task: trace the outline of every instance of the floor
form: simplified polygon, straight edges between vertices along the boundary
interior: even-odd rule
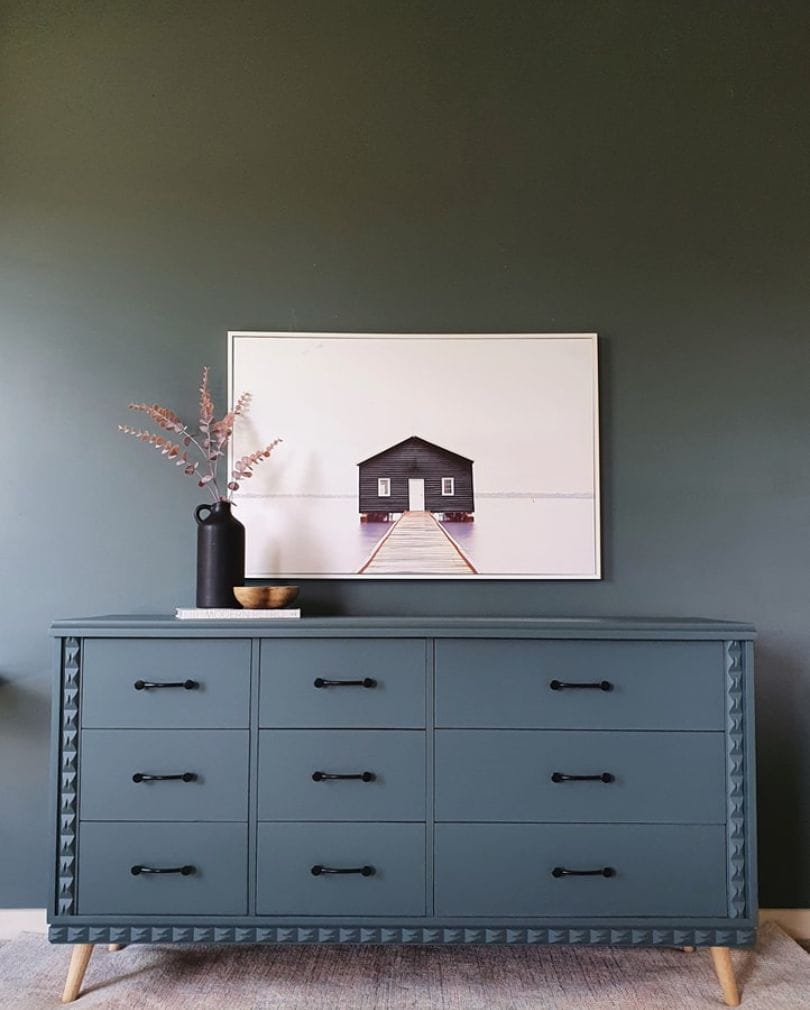
[[[314,947],[282,945],[270,947],[223,947],[133,946],[113,954],[102,946],[94,952],[76,1010],[708,1010],[724,1006],[707,951],[687,953],[674,949],[461,946],[453,947]],[[732,954],[745,1010],[799,1010],[810,1005],[810,956],[773,923],[761,928],[757,951],[738,950]],[[42,1010],[58,1007],[70,955],[69,947],[49,945],[42,935],[26,933],[0,947],[0,1010]]]

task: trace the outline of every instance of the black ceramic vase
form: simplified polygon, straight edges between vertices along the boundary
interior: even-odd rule
[[[196,606],[203,607],[241,608],[233,594],[233,587],[244,584],[245,528],[231,513],[231,502],[218,501],[212,504],[201,504],[194,510],[197,523],[197,573]]]

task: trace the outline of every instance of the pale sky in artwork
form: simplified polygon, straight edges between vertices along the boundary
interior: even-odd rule
[[[230,387],[232,395],[248,389],[253,395],[248,421],[236,427],[234,450],[240,456],[280,435],[285,440],[267,467],[259,467],[246,490],[253,494],[355,494],[358,462],[414,434],[474,460],[474,478],[477,493],[592,493],[594,489],[595,346],[590,335],[536,339],[499,335],[489,340],[473,337],[387,337],[376,339],[292,335],[280,337],[234,337]]]

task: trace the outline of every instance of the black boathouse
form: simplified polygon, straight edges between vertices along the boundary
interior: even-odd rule
[[[359,463],[359,510],[364,521],[386,521],[391,514],[409,511],[425,511],[444,514],[446,518],[457,521],[468,521],[472,519],[474,508],[472,460],[428,441],[418,436],[412,436]]]

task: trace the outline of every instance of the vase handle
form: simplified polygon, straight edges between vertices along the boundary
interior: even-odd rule
[[[212,512],[212,506],[207,503],[202,503],[195,508],[194,514],[196,522],[201,525],[203,524],[204,520],[202,519],[200,514],[202,510],[207,510],[209,514]]]

